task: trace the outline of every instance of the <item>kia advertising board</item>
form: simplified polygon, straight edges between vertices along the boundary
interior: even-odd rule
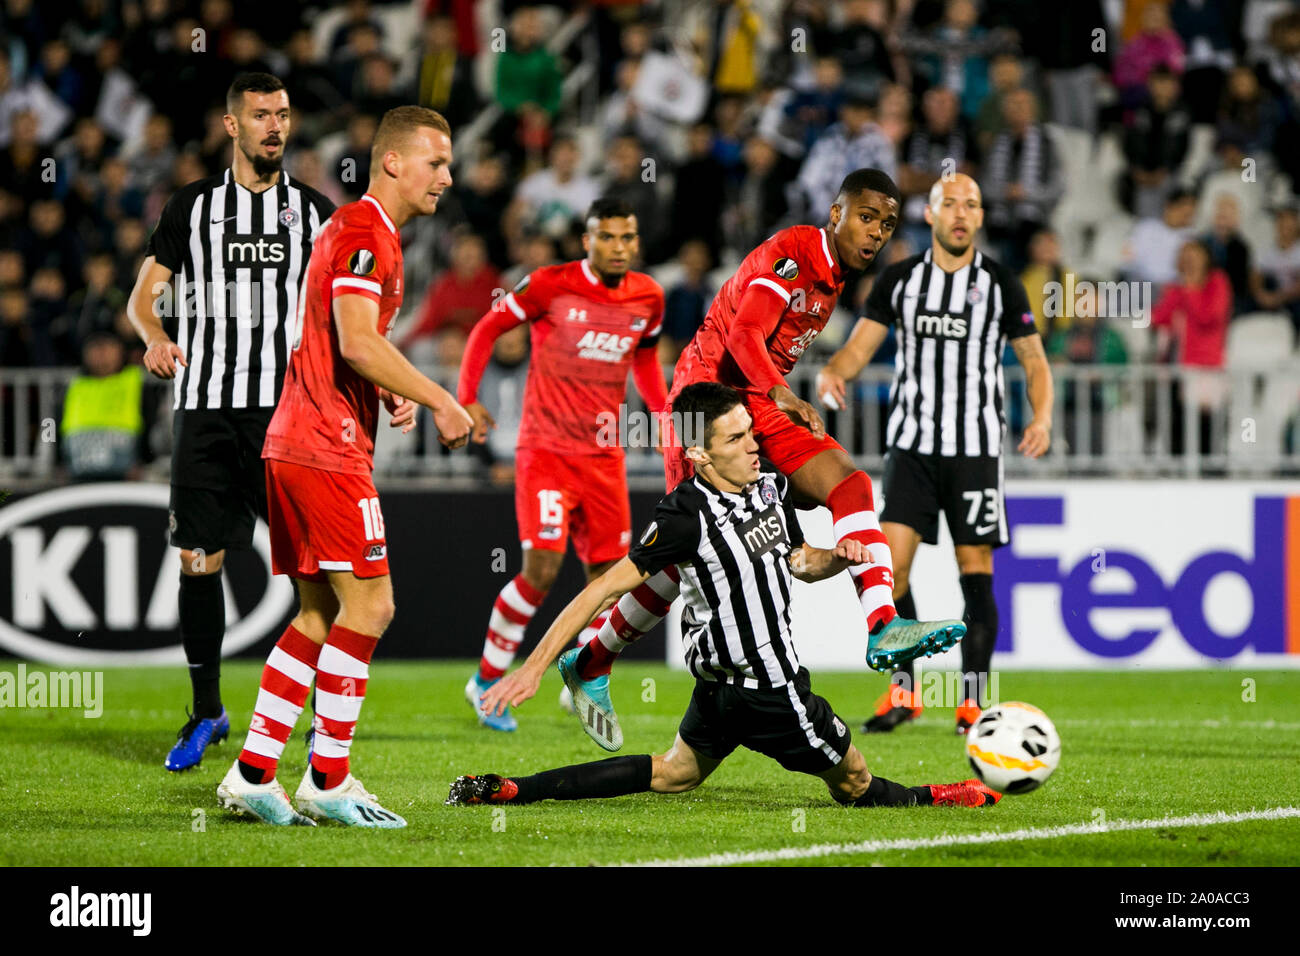
[[[1008,485],[1008,518],[1012,543],[994,553],[994,584],[1000,616],[996,666],[1007,669],[1241,666],[1300,667],[1300,483],[1075,481],[1071,482],[1013,482]],[[796,582],[792,622],[801,660],[812,669],[860,669],[866,638],[865,624],[850,582],[843,576],[815,585]],[[950,537],[942,522],[939,546],[920,546],[910,584],[922,618],[961,618],[964,609]],[[807,540],[819,546],[832,545],[829,511],[800,512]],[[667,661],[682,667],[675,613],[670,616]],[[928,667],[959,667],[959,651],[926,661]]]

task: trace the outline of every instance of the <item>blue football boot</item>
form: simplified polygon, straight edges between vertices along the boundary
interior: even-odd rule
[[[199,765],[208,746],[221,743],[229,736],[230,724],[225,709],[217,718],[201,718],[191,715],[177,736],[177,742],[172,748],[165,759],[164,766],[169,771],[182,771]]]
[[[494,730],[505,732],[514,732],[517,728],[518,724],[508,705],[501,714],[488,713],[481,701],[481,696],[497,681],[482,682],[477,671],[467,684],[465,690],[466,699],[477,714],[480,724]]]
[[[573,648],[560,655],[557,661],[557,667],[571,695],[576,714],[586,733],[602,748],[611,752],[619,750],[623,743],[623,735],[609,695],[609,674],[585,681],[580,678],[575,664],[581,649]]]
[[[896,616],[877,632],[869,637],[866,659],[868,666],[879,671],[889,671],[906,662],[922,656],[929,656],[947,650],[959,642],[966,635],[966,626],[959,620],[947,620],[932,622],[921,622]]]

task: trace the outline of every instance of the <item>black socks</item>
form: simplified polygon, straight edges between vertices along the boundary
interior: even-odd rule
[[[216,718],[222,711],[220,692],[220,659],[225,627],[224,596],[221,573],[202,575],[181,574],[178,602],[180,634],[187,661],[193,690],[193,715],[203,718]]]
[[[964,620],[968,632],[961,643],[964,697],[982,704],[980,692],[982,685],[986,686],[998,628],[998,613],[992,589],[992,574],[962,574],[959,579],[965,602]]]
[[[851,803],[854,807],[909,806],[920,804],[927,805],[933,802],[928,787],[919,786],[910,788],[878,776],[873,776],[866,793]]]
[[[913,662],[908,661],[896,669],[891,679],[891,683],[898,684],[905,690],[910,692],[916,690],[915,684]],[[916,620],[917,614],[910,588],[894,601],[895,607],[900,617]]]
[[[518,793],[512,803],[527,803],[548,799],[558,800],[615,797],[628,794],[649,791],[652,778],[652,759],[649,754],[609,758],[604,760],[550,770],[524,777],[510,777],[518,787]]]

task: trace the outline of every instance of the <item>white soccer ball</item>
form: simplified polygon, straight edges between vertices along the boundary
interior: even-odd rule
[[[1061,744],[1057,730],[1044,712],[1029,704],[1021,702],[1006,702],[983,711],[966,734],[966,751],[969,762],[975,773],[987,786],[1001,793],[1020,794],[1034,790],[1047,780],[1060,762]]]

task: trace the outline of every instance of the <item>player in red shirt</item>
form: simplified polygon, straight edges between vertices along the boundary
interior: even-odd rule
[[[655,353],[664,307],[664,292],[653,278],[628,268],[639,252],[636,215],[622,200],[599,199],[588,209],[583,242],[586,259],[534,270],[477,323],[467,343],[457,395],[475,421],[474,440],[482,443],[493,420],[476,396],[495,338],[522,322],[530,323],[532,349],[516,458],[516,510],[523,555],[523,571],[505,586],[494,603],[480,665],[466,687],[466,696],[484,725],[501,731],[514,731],[518,723],[508,709],[492,715],[480,709],[480,696],[509,668],[528,624],[558,576],[570,536],[590,582],[627,554],[630,543],[630,512],[623,450],[616,439],[629,368],[650,412],[659,414],[666,400],[665,381]],[[597,634],[608,612],[600,612],[578,638],[581,647]]]
[[[794,226],[776,233],[748,255],[715,297],[703,324],[677,362],[667,408],[684,387],[699,381],[717,381],[740,390],[752,419],[761,454],[790,478],[795,495],[806,505],[823,504],[832,512],[836,540],[854,539],[865,545],[872,561],[849,568],[870,630],[866,662],[876,669],[946,649],[961,639],[966,627],[959,621],[918,622],[898,617],[892,599],[892,556],[877,519],[871,481],[828,434],[817,410],[792,392],[783,379],[827,322],[844,287],[846,272],[866,270],[897,227],[901,195],[889,175],[875,169],[858,169],[845,178],[824,227]],[[569,664],[583,681],[606,680],[616,655],[660,621],[681,588],[674,568],[670,565],[621,598],[599,633]],[[704,433],[699,424],[672,422],[670,426],[686,432],[665,443],[665,470],[669,491],[694,472],[684,451]],[[491,698],[513,701],[509,691],[496,690]]]
[[[439,113],[419,107],[399,107],[384,114],[372,146],[370,187],[361,200],[338,209],[318,236],[310,258],[299,314],[299,329],[281,398],[267,431],[265,450],[273,571],[295,577],[301,608],[269,656],[244,748],[216,791],[223,806],[277,825],[311,825],[313,816],[355,826],[405,827],[403,818],[383,808],[349,771],[349,750],[366,688],[369,661],[394,612],[382,513],[371,475],[379,402],[389,407],[393,426],[411,430],[418,404],[431,409],[442,444],[454,448],[466,444],[473,420],[447,391],[418,372],[386,338],[402,300],[402,255],[398,229],[413,217],[433,214],[441,194],[450,184],[450,128]],[[295,795],[296,811],[275,775],[278,762],[314,680],[316,685],[314,737],[310,765]]]

